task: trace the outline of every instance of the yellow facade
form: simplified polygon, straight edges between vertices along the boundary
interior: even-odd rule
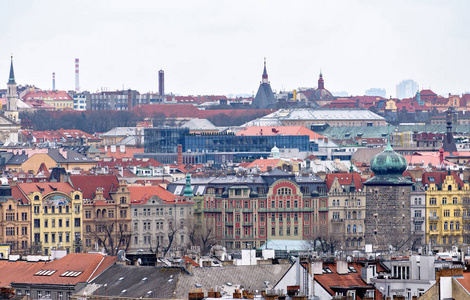
[[[44,99],[44,103],[49,104],[47,105],[53,106],[56,110],[71,109],[73,110],[73,99],[64,99],[60,100],[56,99]]]
[[[52,249],[65,249],[69,253],[82,251],[82,244],[81,240],[83,235],[82,228],[82,193],[79,191],[73,191],[68,194],[58,191],[54,191],[43,195],[39,192],[33,192],[28,195],[30,199],[31,203],[33,221],[32,222],[32,242],[34,251],[46,255],[50,255]]]
[[[43,162],[49,170],[53,168],[59,164],[46,153],[36,153],[30,157],[25,161],[21,164],[7,164],[7,168],[11,170],[15,170],[19,171],[36,173],[39,169],[39,168]],[[61,167],[63,167],[67,170],[78,168],[87,171],[93,168],[97,163],[92,161],[84,162],[79,161],[75,162],[71,161],[69,162],[61,163]]]
[[[449,247],[453,245],[459,245],[463,243],[463,238],[464,222],[467,217],[467,212],[463,201],[469,196],[470,188],[467,182],[460,190],[457,183],[452,175],[447,175],[440,188],[437,184],[431,183],[426,192],[427,205],[426,206],[426,243],[431,242],[431,246],[438,246]]]

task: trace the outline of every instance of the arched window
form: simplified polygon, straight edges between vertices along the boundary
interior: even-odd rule
[[[444,222],[444,230],[448,230],[448,222]]]
[[[39,200],[39,196],[37,195],[35,196],[34,197],[35,202],[36,201]]]
[[[359,199],[357,199],[357,206],[361,206],[361,200]]]
[[[351,225],[348,225],[347,228],[347,232],[350,233],[351,231]]]
[[[358,232],[361,233],[362,233],[362,225],[358,225]]]
[[[460,230],[460,223],[457,221],[455,224],[455,228],[456,230]]]
[[[96,217],[99,218],[100,218],[101,211],[99,208],[96,212]]]
[[[348,212],[347,216],[349,216],[346,218],[351,219],[351,212]]]
[[[349,203],[348,199],[345,199],[345,205],[347,208],[348,205],[348,201]]]
[[[356,229],[356,225],[353,225],[353,233],[356,233],[358,231]]]
[[[452,190],[452,185],[448,185],[448,189],[449,191]]]
[[[336,206],[336,200],[333,200],[333,204],[332,202],[333,206]]]
[[[357,212],[355,211],[353,211],[352,215],[353,219],[357,219]]]
[[[454,223],[452,220],[450,223],[450,228],[448,229],[453,230],[454,230]]]
[[[360,210],[358,213],[358,219],[362,219],[362,214]]]
[[[106,209],[103,209],[102,212],[102,217],[105,218],[106,216]]]
[[[80,197],[77,193],[74,198],[75,200],[79,200],[80,198]]]

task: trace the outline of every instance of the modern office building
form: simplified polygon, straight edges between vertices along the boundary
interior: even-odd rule
[[[408,79],[409,80],[404,80],[400,82],[400,83],[396,85],[396,96],[398,99],[409,98],[414,97],[416,93],[418,90],[418,86],[416,82],[414,80]]]
[[[264,152],[269,153],[274,146],[281,148],[294,148],[300,151],[310,151],[308,152],[318,151],[318,146],[315,142],[311,142],[308,135],[284,135],[262,136],[239,136],[232,134],[189,134],[189,128],[163,127],[157,128],[146,128],[145,131],[144,145],[145,153],[177,153],[177,145],[182,145],[182,152],[210,153],[225,152],[243,153],[248,152]]]

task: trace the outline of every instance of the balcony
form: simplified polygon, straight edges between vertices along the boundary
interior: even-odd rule
[[[245,222],[241,225],[244,226],[253,226],[253,222]]]
[[[343,221],[343,219],[332,219],[331,222],[334,223],[342,223]]]
[[[318,211],[323,212],[327,212],[328,210],[328,208],[326,207],[320,207],[319,206]]]
[[[414,216],[413,221],[417,222],[415,221],[423,221],[424,222],[425,221],[425,217],[415,217]]]
[[[222,209],[220,208],[205,208],[204,211],[205,213],[218,212],[222,212]]]
[[[233,226],[233,222],[225,222],[225,225],[228,226]]]
[[[465,215],[467,216],[462,216],[462,219],[466,220],[470,220],[470,215]]]
[[[429,220],[431,221],[435,221],[439,220],[439,217],[437,216],[429,216]]]

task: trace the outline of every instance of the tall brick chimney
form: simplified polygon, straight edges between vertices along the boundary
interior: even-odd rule
[[[180,143],[177,147],[177,163],[178,165],[182,165],[183,163],[183,159],[182,146]]]

